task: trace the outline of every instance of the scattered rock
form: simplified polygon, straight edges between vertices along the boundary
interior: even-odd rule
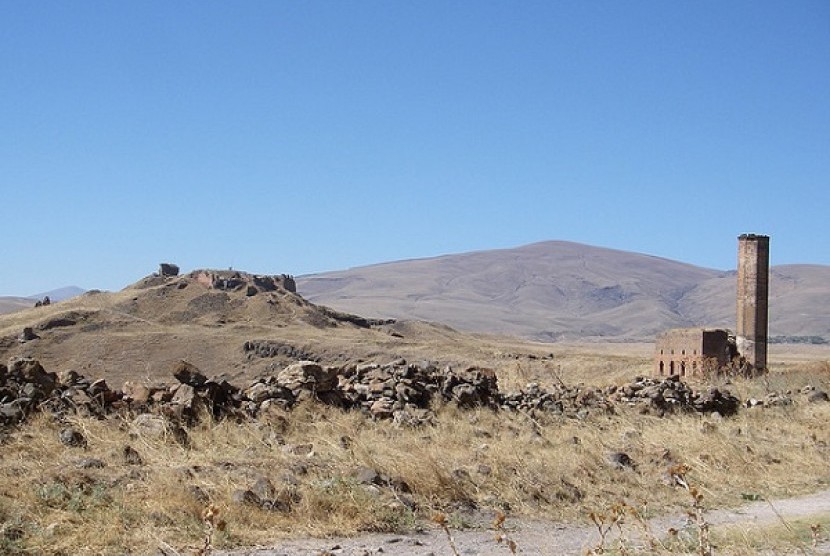
[[[183,384],[186,384],[194,388],[202,387],[207,381],[207,377],[201,373],[197,367],[185,361],[180,361],[174,369],[173,374],[174,378]]]
[[[152,393],[150,388],[144,385],[134,383],[127,381],[122,385],[122,394],[124,399],[130,404],[141,405],[147,404]]]
[[[821,390],[814,390],[807,395],[807,400],[811,403],[815,403],[826,402],[830,400],[827,393]]]
[[[375,484],[379,485],[383,483],[381,476],[377,471],[368,467],[362,466],[352,472],[352,476],[358,483],[365,484]]]
[[[19,342],[23,343],[37,339],[40,337],[33,331],[35,330],[31,327],[24,327],[19,337]]]
[[[231,496],[231,501],[236,504],[243,505],[248,505],[259,506],[261,501],[257,495],[253,491],[249,490],[238,489],[233,492]]]
[[[621,469],[628,468],[635,469],[636,467],[633,461],[629,455],[624,452],[614,452],[608,455],[608,460],[616,467]]]
[[[264,477],[259,477],[250,490],[260,499],[270,499],[274,497],[277,491],[271,481]]]
[[[78,431],[72,428],[63,428],[59,434],[59,439],[62,444],[72,447],[87,447],[87,442],[84,436]]]
[[[160,416],[147,413],[143,413],[135,417],[131,423],[130,427],[132,435],[139,436],[146,436],[152,438],[162,438],[167,432],[167,422],[165,418]]]
[[[129,445],[125,445],[122,451],[122,457],[125,464],[130,465],[143,465],[143,460],[138,452],[133,448]]]
[[[107,465],[102,460],[95,458],[83,458],[76,461],[75,466],[80,469],[100,469],[105,467]]]

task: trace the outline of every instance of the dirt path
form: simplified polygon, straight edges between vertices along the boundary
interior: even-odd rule
[[[223,556],[312,556],[325,555],[348,556],[367,556],[381,554],[385,556],[438,556],[452,554],[446,534],[435,526],[424,532],[404,535],[373,534],[350,538],[322,539],[302,539],[280,542],[276,547],[238,550],[219,553]],[[581,555],[597,545],[599,537],[596,528],[534,520],[507,520],[508,535],[518,544],[520,554],[547,556]],[[786,520],[830,514],[830,490],[806,496],[779,500],[753,502],[735,510],[717,510],[706,513],[706,520],[713,526],[735,524],[773,525],[780,522],[779,515]],[[510,555],[508,548],[495,542],[493,532],[483,528],[475,530],[452,531],[452,536],[461,556]],[[658,517],[649,522],[650,530],[656,533],[664,533],[670,528],[681,529],[687,524],[685,516]],[[830,546],[824,545],[816,553],[830,554]]]

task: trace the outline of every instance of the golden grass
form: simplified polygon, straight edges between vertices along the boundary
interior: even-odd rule
[[[786,554],[817,554],[816,549],[823,547],[827,550],[828,531],[830,531],[830,515],[824,514],[805,519],[794,519],[776,523],[728,525],[714,527],[712,533],[713,543],[720,548],[719,553],[734,556],[779,555]]]
[[[288,413],[275,410],[256,422],[203,421],[190,431],[187,448],[170,435],[155,436],[131,425],[129,416],[99,420],[76,417],[62,424],[42,415],[9,432],[0,451],[0,553],[97,554],[147,553],[168,545],[178,551],[200,550],[209,534],[212,548],[275,543],[279,538],[302,535],[324,536],[371,531],[402,531],[441,512],[453,528],[475,520],[478,512],[502,511],[512,518],[524,516],[585,523],[590,512],[603,513],[619,502],[645,510],[644,517],[689,509],[689,497],[671,481],[666,469],[681,462],[690,466],[689,480],[701,491],[707,508],[739,506],[748,497],[784,497],[824,489],[829,484],[830,404],[808,404],[798,392],[805,385],[830,388],[830,365],[823,361],[792,365],[758,380],[719,380],[744,397],[763,397],[768,391],[792,391],[797,405],[741,411],[736,417],[725,419],[686,414],[662,418],[624,409],[612,416],[596,413],[583,420],[549,416],[535,417],[483,409],[461,411],[451,404],[436,407],[435,425],[405,429],[318,404],[304,404]],[[562,356],[567,363],[528,359],[502,362],[498,372],[502,388],[534,381],[549,385],[561,380],[571,384],[600,370],[606,374],[593,382],[621,382],[641,373],[648,361],[633,354],[610,358],[575,352]],[[286,512],[231,502],[234,491],[249,489],[261,477],[273,483],[276,497],[291,506]],[[714,544],[748,553],[755,546],[733,533],[713,532]],[[67,424],[84,433],[88,448],[68,448],[59,443],[58,432]],[[363,466],[385,476],[380,485],[361,484],[353,473]],[[226,524],[221,530],[203,520],[203,511],[212,504]],[[633,468],[613,466],[608,457],[611,452],[626,452],[634,463]],[[123,451],[128,444],[141,455],[142,465],[125,463]],[[96,458],[106,465],[102,468],[78,469],[81,458]],[[778,542],[782,536],[770,528],[768,543]]]

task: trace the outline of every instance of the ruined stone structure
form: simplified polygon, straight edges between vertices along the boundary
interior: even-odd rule
[[[296,283],[293,277],[287,274],[275,275],[254,275],[244,272],[229,270],[225,271],[217,270],[201,270],[192,272],[189,276],[204,286],[208,288],[226,291],[230,291],[247,288],[248,295],[253,295],[257,292],[267,292],[274,291],[280,288],[292,293],[296,293]]]
[[[729,331],[722,329],[685,328],[669,330],[658,336],[656,343],[654,366],[655,376],[668,376],[677,375],[681,376],[695,375],[705,371],[717,369],[728,364],[733,357],[734,345],[730,342]]]
[[[759,370],[767,369],[769,264],[769,236],[746,234],[739,237],[738,264],[736,342],[739,352],[754,369]]]
[[[656,340],[654,363],[654,376],[687,376],[731,366],[744,372],[765,371],[767,364],[769,264],[769,236],[745,234],[738,238],[737,318],[736,335],[733,341],[728,330],[699,328],[675,329],[664,332]]]
[[[160,263],[159,270],[159,275],[166,277],[173,277],[178,276],[180,271],[179,266],[172,263]]]

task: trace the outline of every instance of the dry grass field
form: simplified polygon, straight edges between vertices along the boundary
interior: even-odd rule
[[[814,346],[772,347],[770,374],[758,379],[719,379],[714,383],[692,383],[695,389],[727,388],[743,400],[789,391],[793,404],[742,410],[733,418],[682,412],[662,417],[618,404],[613,412],[593,411],[580,417],[459,408],[454,403],[436,403],[434,423],[410,428],[318,403],[305,402],[289,411],[275,407],[255,419],[201,419],[182,435],[168,423],[124,411],[102,419],[73,415],[57,418],[45,413],[3,430],[0,461],[0,554],[184,554],[257,545],[278,545],[283,538],[434,528],[431,518],[441,512],[450,530],[476,526],[502,511],[508,518],[591,524],[590,515],[607,517],[623,504],[646,518],[691,510],[690,495],[670,476],[670,467],[688,466],[687,481],[702,494],[706,509],[738,506],[748,500],[790,496],[830,489],[830,403],[808,403],[805,386],[830,392],[830,351]],[[455,366],[478,365],[495,369],[501,390],[520,388],[531,381],[550,388],[557,384],[622,385],[651,370],[650,344],[540,344],[511,339],[459,333],[442,326],[415,322],[359,326],[323,311],[288,292],[249,296],[233,291],[220,298],[181,278],[130,288],[115,294],[94,293],[47,307],[0,316],[0,350],[3,360],[19,356],[36,357],[50,371],[76,370],[92,378],[104,378],[117,388],[123,380],[154,382],[168,379],[174,363],[184,358],[209,375],[223,373],[239,383],[274,371],[284,360],[248,358],[240,346],[252,337],[277,340],[333,364],[425,359]],[[719,553],[748,554],[783,546],[811,548],[802,523],[795,542],[791,528],[716,532]],[[672,544],[667,536],[662,551],[697,554],[694,542]],[[61,442],[61,432],[69,427],[81,433],[85,441],[75,447]],[[32,326],[41,338],[22,344],[15,339],[24,326]],[[42,328],[41,324],[69,315],[75,324]],[[622,465],[612,456],[620,452],[630,459]],[[246,491],[269,504],[253,503]],[[505,546],[493,548],[493,554],[510,552]],[[205,511],[219,512],[205,521]]]

